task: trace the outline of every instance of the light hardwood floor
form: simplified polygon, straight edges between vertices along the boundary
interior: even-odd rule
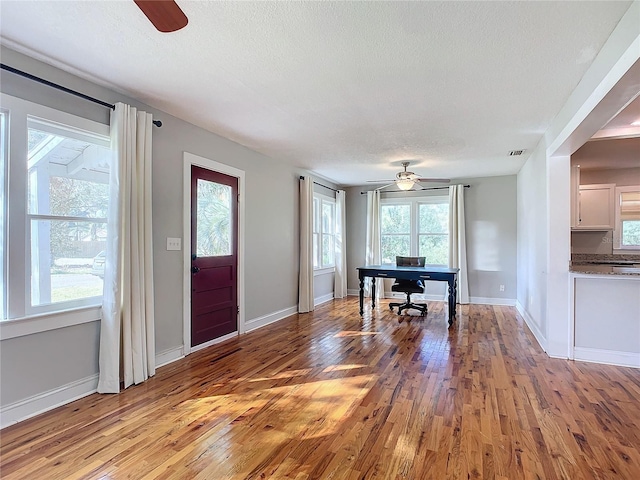
[[[372,313],[369,306],[361,320],[355,297],[325,304],[311,314],[297,315],[160,368],[154,378],[119,395],[93,395],[1,431],[0,476],[4,479],[241,479],[248,478],[397,479],[640,479],[640,370],[551,359],[544,354],[513,307],[462,306],[451,330],[447,329],[444,303],[430,302],[429,316],[400,319],[383,304]]]

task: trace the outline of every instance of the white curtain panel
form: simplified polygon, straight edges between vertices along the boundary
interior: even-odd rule
[[[100,342],[98,393],[119,393],[121,371],[123,376],[124,387],[140,383],[155,374],[154,288],[153,282],[151,153],[152,149],[152,115],[119,102],[111,115],[111,131],[113,158],[110,180],[110,198]]]
[[[346,247],[346,202],[345,191],[339,189],[336,194],[336,213],[335,217],[336,221],[335,230],[336,234],[335,265],[334,285],[334,298],[345,298],[347,294]]]
[[[464,185],[454,185],[449,187],[449,267],[460,269],[457,279],[457,303],[464,304],[469,304],[468,277],[466,247],[465,220],[464,207]]]
[[[381,262],[381,247],[380,202],[380,190],[367,191],[367,213],[366,250],[365,265],[379,265]],[[376,283],[376,298],[380,299],[384,297],[384,283],[383,279],[379,278]],[[371,285],[372,279],[368,277],[365,280],[365,294],[371,295]]]
[[[299,313],[306,313],[314,310],[313,255],[313,183],[312,179],[308,177],[300,177],[300,206],[299,210],[300,220],[300,255],[299,292],[298,309]]]

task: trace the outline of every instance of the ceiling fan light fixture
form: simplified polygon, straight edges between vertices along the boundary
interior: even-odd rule
[[[396,184],[400,190],[406,191],[411,189],[415,185],[415,181],[409,178],[404,178],[406,179],[400,179],[396,180]]]

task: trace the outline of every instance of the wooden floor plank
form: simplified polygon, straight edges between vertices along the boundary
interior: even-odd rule
[[[428,316],[398,316],[388,309],[387,301],[360,317],[356,298],[328,302],[311,313],[295,315],[259,330],[200,351],[157,370],[155,377],[118,395],[92,395],[0,431],[0,476],[4,479],[237,479],[489,479],[640,479],[640,370],[551,359],[543,352],[513,307],[480,305],[458,306],[458,320],[448,329],[444,302],[431,302]]]

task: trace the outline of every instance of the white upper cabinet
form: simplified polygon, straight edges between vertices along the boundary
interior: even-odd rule
[[[595,184],[591,185],[580,185],[578,189],[578,195],[575,201],[572,230],[589,230],[600,231],[613,230],[615,226],[615,211],[614,207],[615,195],[615,184]]]

